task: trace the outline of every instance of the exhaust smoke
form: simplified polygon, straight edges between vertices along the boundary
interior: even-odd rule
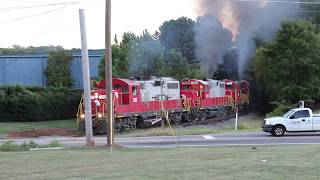
[[[283,2],[277,3],[269,3],[268,0],[195,0],[196,7],[199,18],[195,29],[196,56],[201,62],[205,74],[211,77],[214,72],[215,72],[217,65],[223,63],[223,57],[228,49],[237,47],[238,55],[234,63],[238,64],[240,78],[243,76],[255,48],[254,38],[264,41],[268,41],[272,39],[279,28],[282,21],[295,17],[296,12],[300,5],[296,3],[287,3]],[[207,20],[201,20],[207,18],[216,19],[211,21]]]

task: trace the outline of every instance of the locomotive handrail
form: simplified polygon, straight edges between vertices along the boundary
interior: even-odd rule
[[[182,103],[184,108],[189,112],[191,112],[192,100],[191,98],[183,98],[182,100],[183,102]]]
[[[77,124],[79,124],[79,113],[81,115],[83,112],[83,96],[82,94],[78,108],[77,115],[76,113],[77,119]]]

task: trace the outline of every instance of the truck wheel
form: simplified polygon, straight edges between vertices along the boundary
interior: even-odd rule
[[[278,125],[276,126],[272,129],[272,134],[275,136],[279,137],[284,135],[285,134],[285,130],[283,126]]]

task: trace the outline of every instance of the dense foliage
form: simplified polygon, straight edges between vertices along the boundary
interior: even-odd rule
[[[182,56],[184,56],[188,62],[192,62],[195,61],[195,50],[194,33],[195,35],[194,29],[195,21],[189,18],[185,17],[182,17],[175,20],[172,20],[164,22],[160,27],[160,34],[159,38],[162,45],[165,49],[167,51],[171,51],[169,50],[174,49],[177,51],[181,52]]]
[[[59,49],[55,51],[50,51],[48,57],[48,61],[47,66],[44,72],[47,78],[47,86],[50,87],[71,87],[73,83],[73,79],[71,75],[71,64],[72,56],[68,54],[69,53],[65,50],[63,49]]]
[[[82,92],[79,90],[71,90],[64,88],[42,88],[36,87],[30,88],[26,88],[19,86],[4,86],[0,88],[0,121],[31,121],[54,120],[74,118],[80,101]]]
[[[14,45],[10,48],[0,48],[0,55],[14,55],[18,54],[35,53],[43,52],[45,53],[49,51],[55,51],[63,48],[60,46],[45,46],[35,47],[31,46],[27,47],[23,47],[18,45]]]
[[[262,81],[265,85],[266,91],[269,97],[269,101],[276,101],[285,104],[291,104],[296,103],[300,100],[311,100],[315,101],[319,99],[320,95],[320,38],[315,25],[308,21],[295,21],[293,22],[287,22],[283,23],[282,27],[278,33],[275,40],[257,49],[254,60],[254,69],[256,77]]]
[[[132,42],[137,38],[135,34],[128,32],[130,33],[124,33],[122,37],[122,40],[119,44],[116,36],[115,39],[115,44],[112,45],[112,65],[113,65],[112,69],[113,73],[113,77],[127,77],[129,72],[128,67],[129,69],[128,61],[129,49],[131,45]],[[105,56],[103,56],[100,61],[99,68],[99,75],[100,79],[104,79],[105,77]]]
[[[146,29],[141,36],[136,36],[131,33],[125,33],[122,38],[122,41],[118,44],[117,39],[115,42],[117,43],[112,46],[113,72],[113,77],[129,77],[127,76],[136,77],[163,76],[168,76],[173,77],[177,79],[182,79],[187,77],[192,78],[200,78],[200,67],[196,64],[190,64],[187,59],[179,50],[173,49],[166,49],[161,43],[160,39],[159,34],[151,35]],[[99,75],[102,80],[105,76],[105,61],[104,57],[100,60],[99,71]]]

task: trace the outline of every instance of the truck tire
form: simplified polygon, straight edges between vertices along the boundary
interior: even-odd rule
[[[285,128],[283,126],[279,125],[278,125],[273,128],[271,133],[273,133],[271,134],[277,137],[284,136],[285,132]]]

